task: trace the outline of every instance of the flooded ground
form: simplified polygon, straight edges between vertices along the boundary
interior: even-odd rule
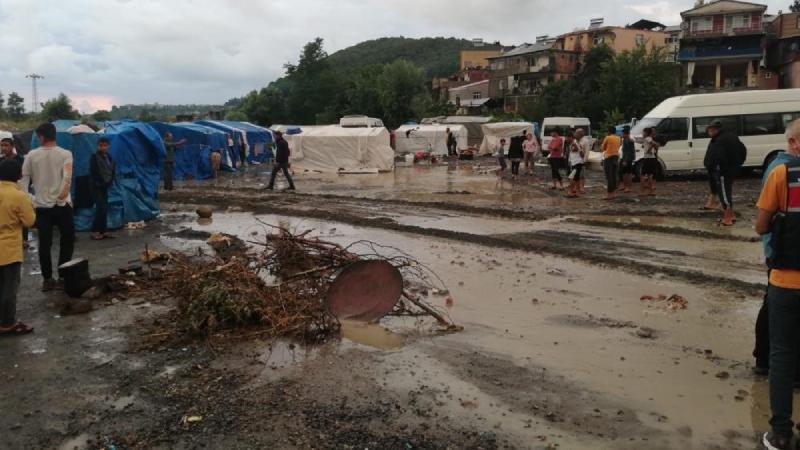
[[[89,257],[94,275],[108,274],[136,257],[146,243],[154,249],[205,250],[204,233],[225,232],[256,241],[267,232],[261,222],[286,226],[346,245],[362,239],[402,249],[436,272],[449,288],[454,303],[448,308],[443,297],[431,296],[465,331],[442,336],[432,333],[432,323],[411,318],[386,318],[378,325],[345,324],[342,340],[308,348],[287,342],[256,341],[220,346],[197,342],[142,351],[135,348],[148,321],[158,320],[167,307],[158,299],[114,299],[86,316],[60,316],[60,297],[37,292],[35,253],[27,253],[19,316],[37,327],[32,336],[0,342],[0,357],[14,368],[1,372],[0,402],[19,406],[0,417],[0,429],[9,430],[8,448],[163,448],[612,449],[754,449],[768,422],[767,382],[750,374],[753,326],[766,281],[758,242],[752,240],[752,208],[759,181],[753,177],[736,184],[741,219],[732,229],[715,226],[715,213],[701,211],[706,185],[702,179],[687,173],[659,184],[657,197],[629,197],[603,203],[599,176],[592,173],[587,197],[568,202],[541,182],[499,180],[484,167],[401,168],[392,174],[357,176],[299,175],[296,181],[301,194],[266,193],[257,189],[263,169],[209,183],[188,184],[163,197],[164,221],[140,231],[122,231],[114,241],[95,242],[82,235],[75,254]],[[689,303],[687,309],[670,309],[668,301],[642,301],[643,296],[681,296]],[[192,210],[201,203],[216,208],[213,221],[197,223]]]

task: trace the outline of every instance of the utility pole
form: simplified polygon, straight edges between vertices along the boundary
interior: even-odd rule
[[[30,78],[32,81],[32,111],[35,115],[38,111],[38,106],[39,104],[38,99],[37,80],[44,79],[44,76],[34,73],[26,75],[26,78]]]

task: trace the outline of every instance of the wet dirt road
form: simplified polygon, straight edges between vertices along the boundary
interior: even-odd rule
[[[124,232],[111,244],[80,241],[77,252],[89,256],[96,276],[133,259],[146,241],[156,248],[193,249],[205,243],[172,235],[175,230],[223,231],[244,237],[265,232],[257,220],[286,224],[344,244],[363,239],[401,248],[434,270],[450,288],[455,304],[447,312],[465,331],[435,338],[427,325],[405,317],[383,320],[382,328],[346,329],[344,340],[306,349],[283,342],[248,342],[217,352],[202,342],[141,352],[134,350],[142,318],[158,317],[164,307],[155,299],[131,299],[100,306],[88,316],[60,317],[53,297],[35,292],[35,261],[26,261],[25,293],[20,300],[20,317],[33,319],[36,335],[0,344],[0,358],[17,364],[12,372],[1,374],[0,402],[22,406],[0,418],[0,429],[9,430],[11,448],[81,448],[114,445],[118,448],[375,448],[754,449],[767,420],[766,382],[750,375],[752,331],[764,280],[759,243],[752,242],[747,211],[732,230],[714,227],[712,214],[697,211],[705,184],[690,177],[660,184],[658,197],[602,203],[595,179],[588,198],[569,203],[537,184],[499,181],[472,168],[398,169],[391,189],[379,177],[297,178],[303,195],[271,194],[256,190],[257,173],[183,188],[164,196],[165,222],[142,231]],[[689,302],[686,310],[670,310],[665,302],[639,300],[644,295],[680,295]],[[200,225],[191,217],[195,203],[217,207],[213,223]],[[743,180],[739,203],[752,204],[758,179]],[[183,416],[203,416],[199,424],[180,424]],[[442,308],[445,298],[431,297]]]

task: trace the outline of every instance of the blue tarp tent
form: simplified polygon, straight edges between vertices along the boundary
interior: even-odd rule
[[[103,133],[91,133],[71,134],[61,130],[57,134],[57,144],[73,153],[73,172],[72,195],[75,212],[76,229],[80,231],[89,231],[94,217],[94,208],[91,204],[88,188],[89,163],[91,155],[96,151],[98,139],[106,136],[110,141],[110,154],[115,163],[115,182],[109,192],[108,226],[112,229],[120,228],[127,223],[155,219],[159,214],[158,189],[166,153],[158,133],[150,126],[141,122],[122,121],[108,123]],[[34,135],[32,148],[38,147],[37,139]]]
[[[79,125],[81,121],[77,120],[64,119],[60,120],[56,120],[51,123],[55,126],[57,131],[61,132],[62,131],[66,131],[71,127]]]
[[[197,180],[213,178],[213,171],[211,166],[210,157],[212,150],[220,151],[222,157],[221,168],[233,171],[231,157],[227,149],[227,140],[224,132],[192,123],[178,123],[172,124],[157,122],[150,125],[163,137],[168,132],[172,134],[175,141],[186,140],[186,144],[178,148],[175,153],[174,178],[178,180],[193,179]]]
[[[240,151],[240,137],[243,137],[247,145],[247,160],[250,162],[264,162],[272,159],[272,145],[273,141],[271,132],[265,128],[260,127],[246,122],[224,121],[196,121],[195,123],[205,126],[209,126],[221,130],[234,136],[236,154]]]

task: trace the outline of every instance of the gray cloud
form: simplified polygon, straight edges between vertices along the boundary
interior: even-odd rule
[[[564,0],[557,2],[541,0],[291,0],[173,0],[169,2],[154,0],[0,0],[0,90],[6,94],[14,89],[29,100],[31,87],[24,75],[33,71],[47,76],[40,84],[40,98],[48,98],[65,91],[83,110],[91,110],[111,104],[149,102],[172,103],[219,103],[265,85],[282,74],[283,63],[295,59],[302,45],[317,36],[325,38],[329,53],[367,39],[385,36],[433,36],[478,37],[510,44],[533,41],[538,34],[554,35],[586,26],[591,17],[605,17],[606,23],[622,25],[644,17],[672,24],[679,22],[679,11],[691,7],[693,0],[610,0],[602,2],[583,0]],[[770,1],[771,14],[789,3]]]

